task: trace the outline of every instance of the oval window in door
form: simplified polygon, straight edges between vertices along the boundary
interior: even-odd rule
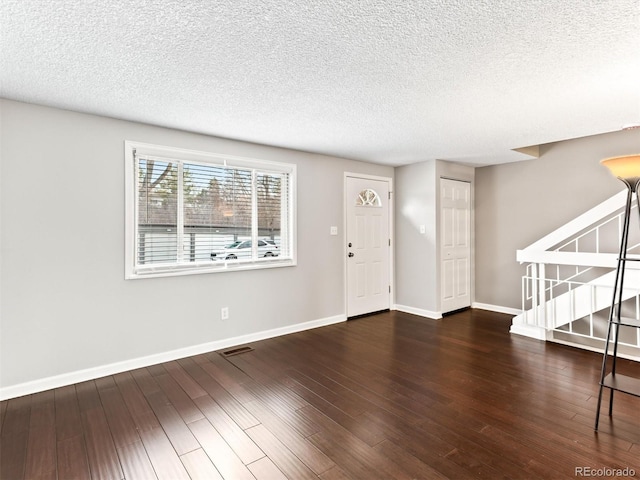
[[[356,206],[382,207],[381,199],[378,194],[374,190],[370,189],[365,189],[360,192],[356,201]]]

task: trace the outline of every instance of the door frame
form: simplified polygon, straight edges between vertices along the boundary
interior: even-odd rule
[[[395,310],[395,253],[395,240],[394,201],[393,178],[352,172],[344,172],[343,183],[343,233],[341,237],[343,242],[343,266],[344,298],[344,311],[345,319],[348,319],[348,289],[347,266],[347,256],[348,252],[346,236],[347,226],[347,184],[348,178],[353,178],[373,180],[387,182],[389,190],[388,209],[389,207],[389,236],[391,243],[389,250],[389,282],[390,286],[389,299],[389,310]]]

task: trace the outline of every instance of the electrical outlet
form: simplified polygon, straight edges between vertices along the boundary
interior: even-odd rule
[[[221,310],[221,320],[228,320],[229,318],[229,308],[227,307],[222,307]]]

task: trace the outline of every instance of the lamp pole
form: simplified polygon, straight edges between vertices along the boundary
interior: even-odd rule
[[[627,189],[627,195],[624,209],[623,224],[612,297],[612,301],[608,319],[607,335],[604,349],[601,373],[599,385],[599,392],[594,430],[598,430],[599,419],[604,387],[610,388],[609,417],[612,413],[614,390],[625,391],[617,386],[615,375],[618,346],[619,327],[623,324],[621,314],[623,298],[623,290],[625,271],[627,261],[637,261],[638,259],[627,259],[629,228],[633,197],[634,193],[638,202],[638,190],[640,183],[640,155],[628,155],[620,157],[615,157],[603,160],[601,163],[609,169],[611,173],[624,183]],[[609,354],[609,347],[614,327],[615,333],[610,376],[607,376],[607,361]]]

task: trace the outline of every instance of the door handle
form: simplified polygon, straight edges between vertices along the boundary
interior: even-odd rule
[[[355,255],[354,253],[350,252],[348,253],[348,257],[354,257]]]

